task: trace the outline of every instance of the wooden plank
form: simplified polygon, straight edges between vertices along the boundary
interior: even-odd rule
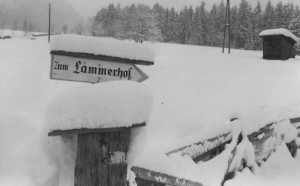
[[[103,133],[99,134],[78,134],[78,141],[77,154],[75,170],[75,181],[74,186],[94,186],[98,185],[105,186],[109,186],[108,177],[109,173],[108,170],[108,153],[109,133]]]
[[[109,153],[110,159],[108,167],[109,171],[109,186],[126,186],[127,172],[127,164],[125,160],[126,158],[126,154],[128,150],[129,144],[130,129],[124,129],[126,130],[115,132],[109,133],[110,142],[109,145]]]
[[[170,151],[166,153],[166,155],[170,155],[176,153],[181,153],[183,155],[188,155],[193,159],[199,161],[200,161],[199,157],[206,153],[207,152],[214,149],[219,147],[219,146],[228,142],[231,140],[230,134],[232,134],[229,132],[222,135],[216,136],[216,137],[205,140],[195,143]],[[209,148],[205,150],[207,151],[201,152],[200,152],[196,155],[191,156],[184,151],[188,151],[189,148],[193,148],[195,146],[203,146],[205,142],[207,142],[208,141],[216,144],[215,147]],[[222,138],[225,139],[224,141],[220,140],[222,141],[218,140]]]
[[[166,185],[163,183],[159,183],[147,180],[139,179],[141,178],[137,178],[135,179],[137,186],[168,186],[170,185]]]
[[[95,133],[99,133],[110,132],[119,131],[123,130],[127,128],[132,128],[146,126],[146,123],[144,122],[139,124],[134,124],[130,127],[124,127],[106,128],[99,128],[93,129],[83,128],[79,129],[61,130],[55,130],[48,133],[48,136],[58,136],[62,135],[79,134]]]
[[[112,61],[122,63],[136,64],[141,65],[154,65],[154,62],[150,61],[140,60],[136,60],[124,58],[116,57],[101,55],[97,55],[89,53],[77,53],[73,52],[59,51],[51,51],[50,54],[54,54],[58,55],[69,56],[81,58],[92,59],[102,60],[107,61]]]
[[[249,141],[252,142],[257,140],[257,136],[261,135],[263,133],[269,133],[267,132],[273,129],[271,129],[274,124],[275,123],[270,123],[268,124],[264,127],[260,128],[259,130],[248,135]]]
[[[79,134],[78,137],[78,142],[76,163],[75,170],[75,186],[97,186],[95,185],[104,186],[126,186],[127,172],[126,154],[129,148],[129,144],[130,128],[125,128],[124,130],[111,132],[101,133]]]
[[[167,185],[178,186],[203,186],[201,183],[195,182],[188,180],[171,176],[166,174],[153,171],[144,168],[136,167],[135,166],[130,169],[135,173],[136,177],[142,180],[146,180],[152,182],[158,183],[162,183]]]
[[[292,124],[295,123],[296,123],[300,122],[300,117],[296,117],[298,118],[291,118],[290,121]]]

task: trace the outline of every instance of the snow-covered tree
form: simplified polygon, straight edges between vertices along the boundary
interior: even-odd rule
[[[269,1],[266,6],[264,11],[262,21],[263,19],[263,29],[270,29],[274,27],[274,21],[275,15],[274,8],[271,2],[272,1]]]

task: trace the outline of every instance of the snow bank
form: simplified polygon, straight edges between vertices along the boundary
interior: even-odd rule
[[[299,42],[299,38],[292,33],[286,29],[282,28],[277,28],[279,29],[271,29],[262,31],[259,35],[261,37],[265,36],[278,35],[283,35],[290,38],[296,42]]]
[[[69,35],[58,35],[60,36],[55,36],[51,38],[50,49],[52,51],[59,51],[74,52],[108,56],[117,57],[129,59],[136,60],[148,61],[153,62],[155,57],[155,52],[153,48],[149,45],[145,44],[139,44],[129,41],[121,41],[116,39],[110,38],[104,38],[87,36]]]
[[[23,31],[16,30],[0,29],[0,39],[3,38],[1,39],[10,38],[24,38],[35,39],[35,38],[31,36],[34,35],[42,34],[43,33],[37,32],[27,32],[27,33]]]
[[[148,121],[150,114],[152,100],[152,96],[149,89],[144,85],[140,83],[128,81],[116,81],[112,82],[99,83],[72,89],[57,95],[55,99],[50,104],[46,113],[46,123],[50,130],[62,130],[86,128],[105,128],[129,126],[142,123]]]
[[[224,186],[254,186],[252,185],[259,186],[283,186],[281,185],[298,186],[299,182],[300,168],[299,170],[300,162],[300,156],[296,157],[296,159],[293,159],[285,144],[281,144],[277,149],[277,151],[269,158],[267,162],[257,169],[254,175],[249,169],[245,169],[241,172],[238,172],[235,178],[226,182]]]
[[[230,148],[208,162],[196,164],[188,157],[177,156],[167,157],[165,153],[181,147],[223,134],[231,129],[229,120],[233,113],[238,113],[242,119],[245,133],[250,133],[269,123],[285,118],[299,117],[300,109],[300,66],[299,59],[290,59],[284,62],[263,60],[261,51],[232,50],[230,55],[222,54],[220,48],[167,44],[155,44],[157,56],[153,66],[142,67],[140,68],[151,77],[140,85],[148,86],[153,94],[153,105],[150,119],[146,127],[135,128],[131,135],[130,162],[134,165],[142,165],[147,168],[159,171],[169,170],[172,174],[202,181],[206,183],[216,183],[226,169],[227,161],[230,154]],[[49,79],[50,59],[47,37],[34,40],[16,38],[0,41],[0,117],[10,113],[10,117],[0,119],[0,131],[4,131],[0,138],[2,148],[0,161],[0,169],[3,173],[0,181],[5,185],[17,185],[23,183],[29,185],[40,185],[44,184],[65,186],[74,185],[73,181],[76,150],[76,139],[68,139],[60,137],[47,137],[49,126],[44,130],[45,125],[44,114],[55,102],[63,109],[67,106],[55,101],[49,106],[50,99],[62,92],[67,91],[72,98],[74,93],[79,97],[84,96],[72,91],[76,87],[80,87],[84,84],[78,82],[54,81]],[[278,165],[264,163],[266,170],[262,172],[261,177],[269,171],[286,170],[290,167],[296,173],[283,171],[284,175],[275,174],[277,179],[288,178],[294,183],[299,183],[299,166],[300,158],[293,160],[280,156],[274,156],[281,159]],[[272,176],[264,177],[264,185],[274,185],[274,180]],[[253,179],[251,171],[243,181],[237,177],[238,182],[243,183]],[[93,92],[97,98],[107,104],[107,100],[99,98],[100,92]],[[80,108],[73,107],[63,112],[80,111]],[[87,89],[101,85],[89,85],[82,89]],[[73,104],[84,104],[79,99]],[[116,92],[103,90],[110,95]],[[57,121],[57,128],[61,128],[61,123]],[[48,114],[57,112],[48,110]],[[75,124],[69,120],[69,126]],[[7,123],[15,120],[16,124]],[[56,115],[52,119],[61,117]],[[130,94],[130,99],[135,98]]]

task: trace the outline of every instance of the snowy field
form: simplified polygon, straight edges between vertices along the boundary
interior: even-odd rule
[[[128,159],[130,165],[140,166],[201,182],[207,185],[218,185],[218,181],[226,160],[226,153],[206,163],[195,164],[192,160],[187,157],[176,156],[168,157],[164,154],[171,150],[222,134],[231,130],[229,122],[230,117],[239,116],[244,131],[248,134],[271,122],[294,117],[300,117],[300,58],[292,59],[285,61],[273,61],[263,60],[261,51],[232,50],[232,54],[222,54],[220,48],[166,44],[149,43],[156,49],[155,66],[138,66],[151,77],[142,83],[152,91],[153,101],[151,116],[145,128],[134,131]],[[52,99],[57,95],[74,88],[93,86],[89,84],[53,80],[49,80],[50,64],[50,52],[46,36],[33,40],[26,38],[16,38],[0,40],[0,166],[0,185],[11,186],[40,186],[59,185],[64,186],[73,185],[73,179],[76,146],[73,137],[64,138],[47,136],[49,126],[46,126],[45,114]],[[235,178],[226,182],[225,186],[280,185],[298,186],[300,182],[300,153],[293,159],[285,145],[279,145],[277,151],[273,153],[270,159],[255,171],[254,175],[247,168],[237,174]]]

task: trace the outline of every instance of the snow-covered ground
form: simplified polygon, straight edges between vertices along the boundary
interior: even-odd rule
[[[217,184],[216,175],[221,175],[228,156],[226,152],[211,161],[197,165],[187,156],[183,157],[176,155],[167,158],[166,152],[230,131],[229,117],[238,116],[246,133],[250,133],[273,121],[278,121],[284,118],[300,117],[300,58],[292,59],[285,61],[273,61],[263,60],[261,51],[232,50],[232,54],[222,54],[220,48],[152,43],[156,51],[155,65],[139,67],[151,77],[143,83],[152,91],[154,101],[150,120],[144,128],[135,129],[128,158],[131,165],[141,166],[198,181],[211,185]],[[82,83],[52,80],[49,79],[50,65],[50,52],[46,37],[42,37],[35,40],[24,38],[16,38],[0,40],[0,179],[0,185],[20,185],[24,186],[41,185],[58,185],[65,186],[73,184],[73,180],[76,146],[76,140],[71,137],[47,137],[48,130],[45,126],[45,114],[49,104],[54,97],[64,91],[87,85]],[[262,165],[254,175],[247,169],[237,175],[234,179],[227,182],[225,186],[238,185],[281,185],[285,183],[296,186],[300,184],[300,157],[292,158],[287,152],[286,146],[281,145],[271,157],[269,161]]]
[[[27,32],[27,33],[23,31],[16,30],[0,29],[0,39],[11,38],[26,38],[35,39],[35,38],[31,36],[36,35],[44,35],[48,33],[36,32]]]

